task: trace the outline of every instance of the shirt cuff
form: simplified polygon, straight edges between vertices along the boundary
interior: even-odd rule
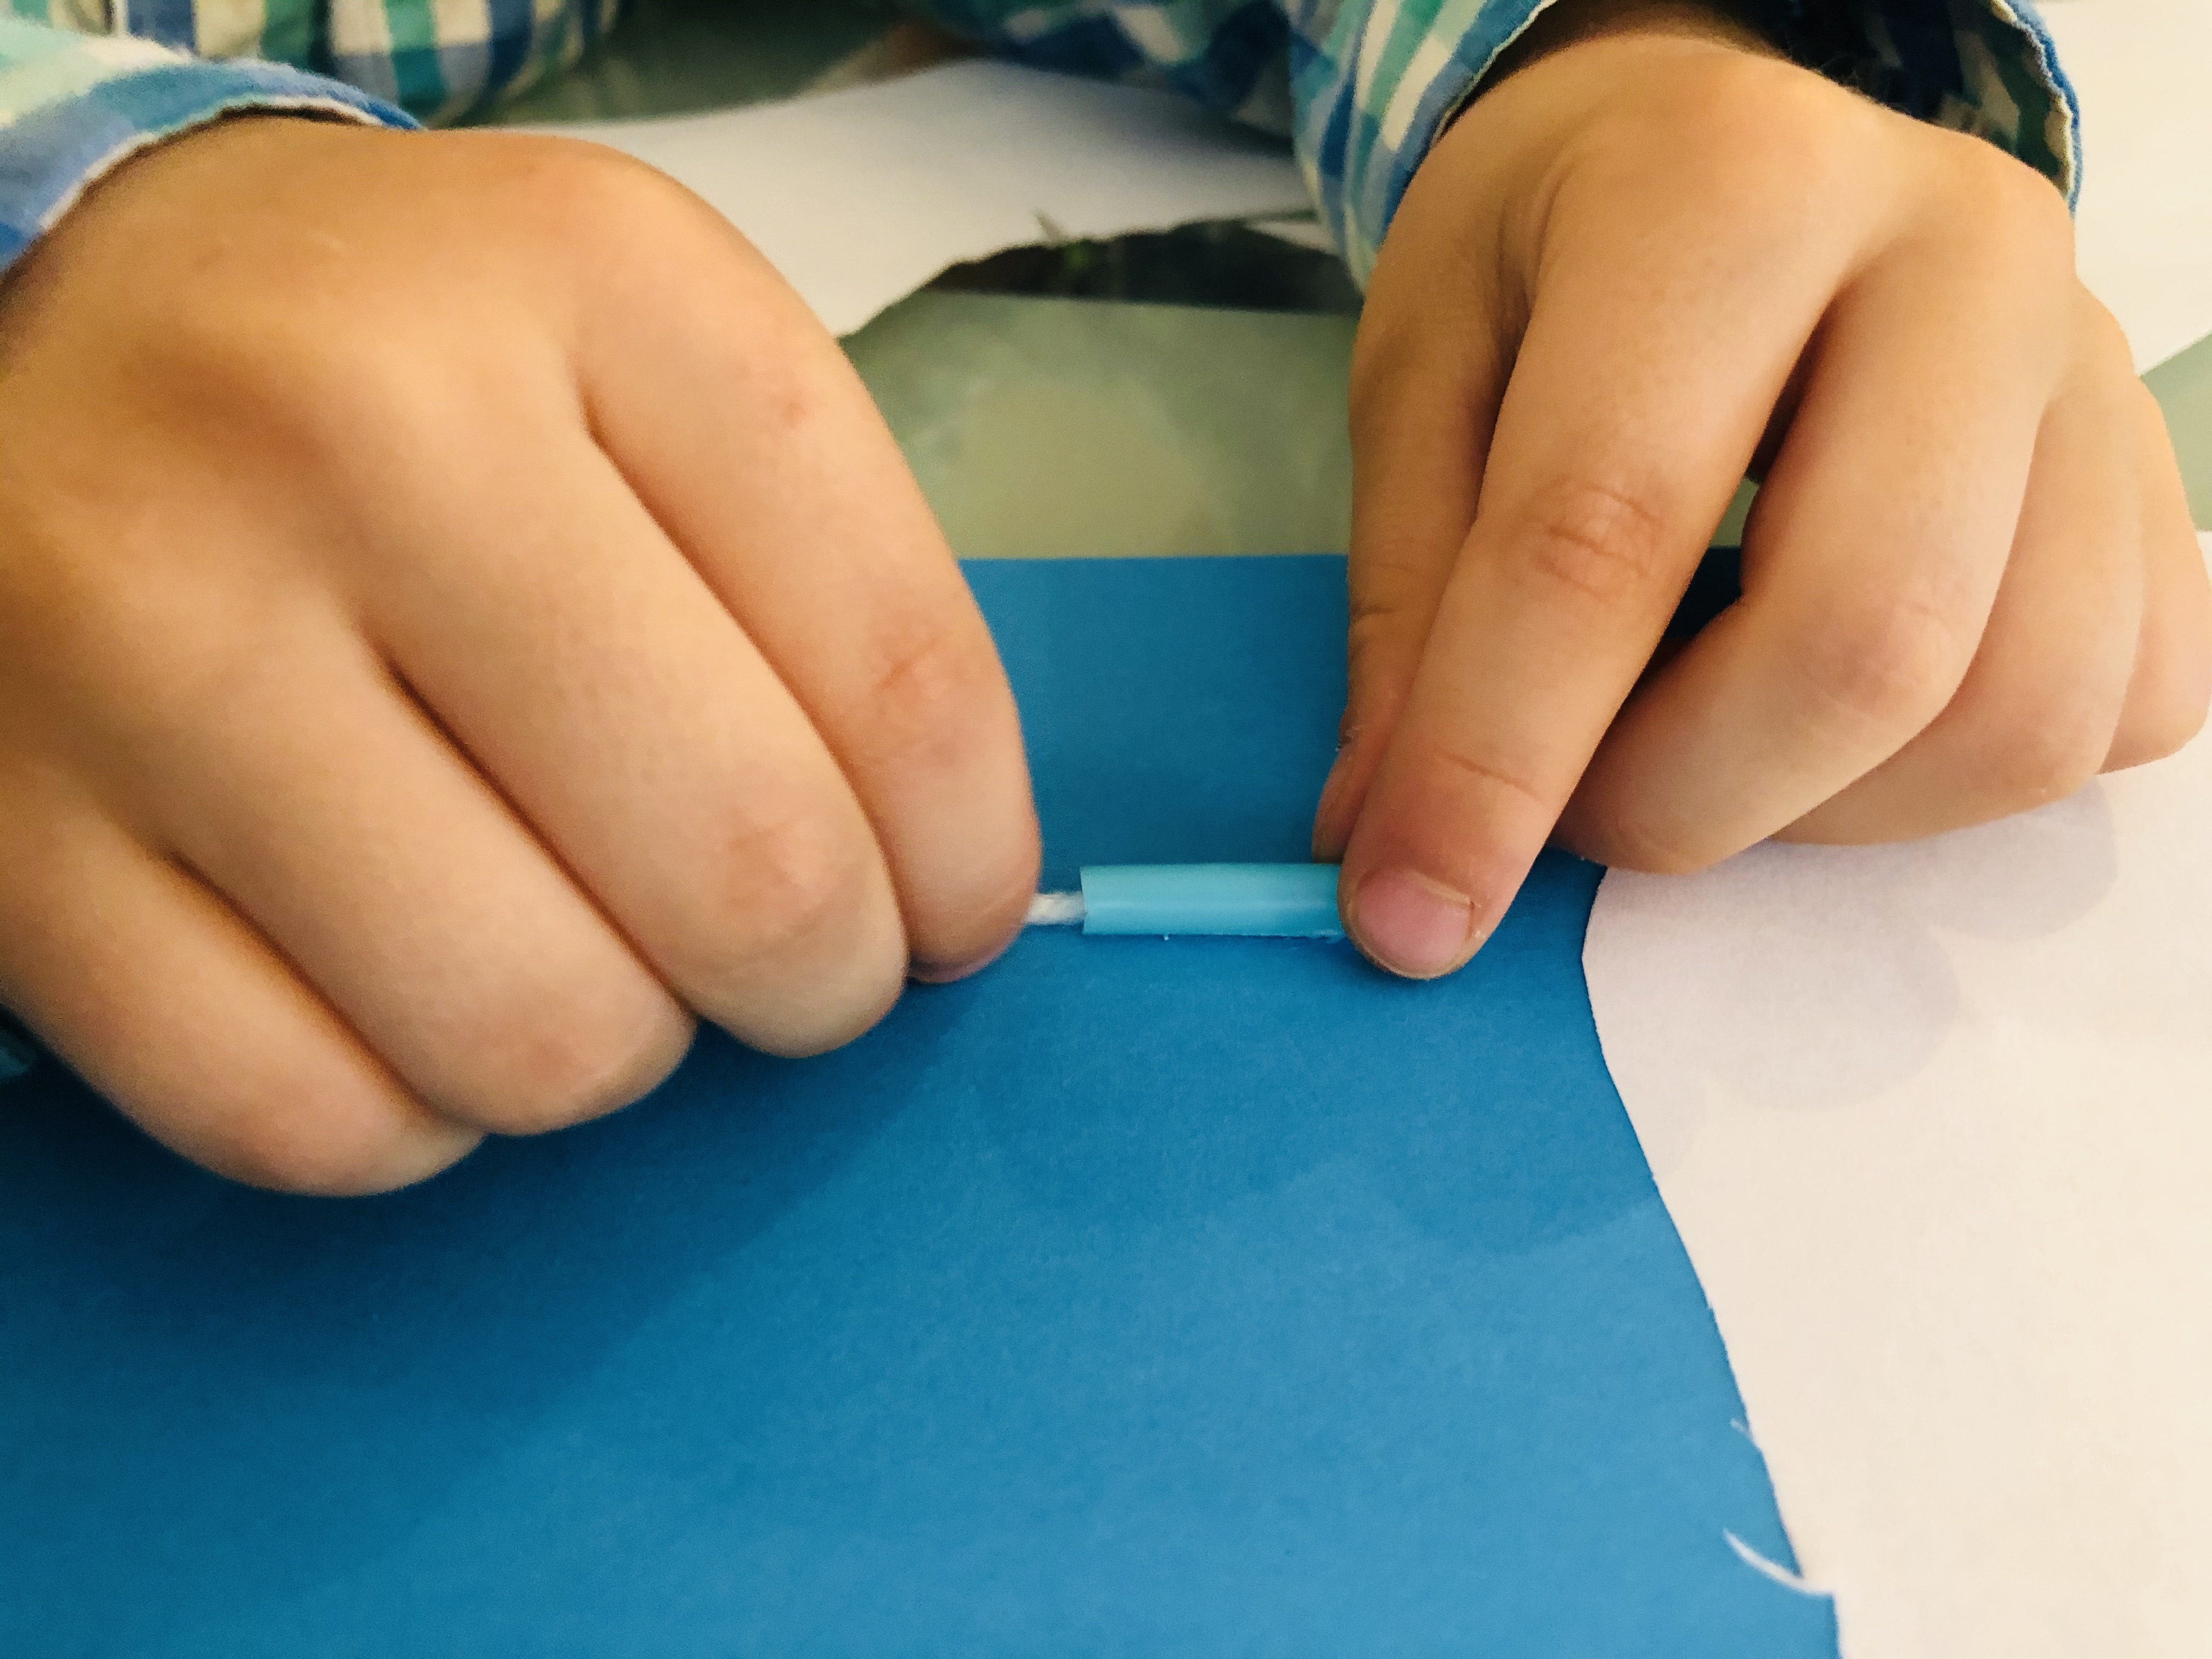
[[[1302,46],[1293,64],[1297,149],[1326,222],[1356,277],[1364,283],[1386,231],[1419,162],[1498,58],[1553,0],[1487,0],[1487,3],[1409,3],[1344,8],[1328,40]],[[1811,0],[1741,0],[1734,8],[1799,63],[1914,118],[1984,137],[2044,173],[2073,201],[2081,173],[2078,102],[2059,65],[2051,40],[2027,0],[1853,0],[1843,6]]]
[[[396,128],[416,126],[401,110],[338,82],[258,61],[204,62],[130,39],[78,37],[62,50],[27,58],[0,32],[0,272],[10,266],[100,178],[138,151],[229,114],[252,110],[293,113]]]

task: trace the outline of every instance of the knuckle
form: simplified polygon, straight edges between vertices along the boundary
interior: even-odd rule
[[[2064,264],[2070,275],[2075,242],[2075,224],[2063,196],[2046,176],[1992,144],[1983,144],[1983,164],[1991,198],[2024,244]]]
[[[2133,373],[2133,349],[2122,325],[2114,314],[2085,288],[2076,287],[2077,308],[2081,323],[2082,355],[2088,362],[2138,396],[2149,401],[2162,425],[2163,416],[2154,398]]]
[[[1737,190],[1752,189],[1759,200],[1782,203],[1831,198],[1865,168],[1864,110],[1820,76],[1769,60],[1730,58],[1712,66],[1717,83],[1709,88],[1684,87],[1680,95],[1696,102],[1683,112],[1685,124],[1702,134],[1705,148],[1699,159],[1710,166],[1715,183]]]
[[[872,849],[825,811],[749,826],[732,839],[708,902],[702,907],[689,939],[677,951],[676,978],[706,1006],[720,1008],[743,1001],[745,988],[813,954],[823,939],[854,931],[854,921],[866,906],[874,868]]]
[[[1405,632],[1409,607],[1399,600],[1370,595],[1356,596],[1350,604],[1346,637],[1346,654],[1352,680],[1356,686],[1362,679],[1364,670],[1398,653],[1396,648]]]
[[[1532,813],[1547,829],[1555,821],[1561,804],[1539,782],[1534,769],[1443,744],[1431,750],[1429,757],[1437,773],[1480,796],[1494,801],[1501,797],[1517,808]]]
[[[610,283],[634,319],[626,330],[604,334],[595,323],[586,359],[645,340],[681,355],[706,382],[724,386],[745,408],[747,422],[779,444],[807,438],[851,454],[861,433],[886,464],[896,466],[896,449],[854,369],[826,330],[770,267],[758,260],[731,262],[727,250],[707,248],[642,260],[628,252],[632,268],[612,274]],[[928,524],[918,496],[912,501],[915,521]],[[877,466],[877,456],[863,452],[855,463]],[[708,270],[718,270],[721,280],[701,281]]]
[[[1708,867],[1723,855],[1717,852],[1682,846],[1653,823],[1650,813],[1614,802],[1589,803],[1578,797],[1571,804],[1560,826],[1562,842],[1576,854],[1608,867],[1654,874],[1692,874]]]
[[[501,205],[540,234],[580,250],[603,242],[619,246],[695,229],[702,211],[697,198],[663,172],[611,146],[571,138],[505,134],[478,137],[500,162]]]
[[[1656,503],[1643,494],[1602,484],[1577,483],[1555,491],[1531,511],[1520,539],[1527,569],[1540,585],[1604,610],[1623,609],[1654,592],[1667,554],[1665,515]]]
[[[1416,558],[1366,550],[1356,552],[1348,575],[1349,633],[1356,639],[1376,641],[1424,628],[1434,608],[1440,575]]]
[[[1346,638],[1346,702],[1339,729],[1340,743],[1348,744],[1364,734],[1384,732],[1394,727],[1406,703],[1433,617],[1436,598],[1421,589],[1411,574],[1376,568],[1371,560],[1352,592]]]
[[[526,141],[515,199],[521,234],[593,283],[604,283],[627,301],[678,319],[689,348],[720,367],[726,362],[741,366],[794,356],[805,345],[810,361],[842,358],[809,308],[750,240],[686,186],[652,166],[605,146],[563,139]]]
[[[1346,742],[1364,728],[1394,724],[1405,702],[1422,641],[1407,629],[1403,607],[1370,601],[1354,605],[1346,633],[1347,697],[1339,738]]]
[[[1971,656],[1971,643],[1942,612],[1923,599],[1893,595],[1889,603],[1856,616],[1834,618],[1804,631],[1797,672],[1822,714],[1840,718],[1847,726],[1887,737],[1914,733],[1925,726],[1950,702]]]
[[[1684,180],[1740,214],[1753,202],[1762,222],[1771,213],[1797,218],[1807,204],[1846,199],[1866,171],[1869,118],[1875,110],[1819,75],[1794,65],[1747,53],[1714,55],[1687,73],[1651,81],[1623,103],[1607,161],[1604,182],[1648,191],[1662,179],[1677,189]]]
[[[839,398],[826,374],[799,340],[778,337],[774,331],[765,330],[748,343],[741,359],[734,350],[729,354],[729,367],[733,377],[742,377],[754,416],[781,439],[797,438],[813,430],[835,412]]]
[[[949,617],[921,616],[921,606],[897,606],[868,651],[869,667],[855,726],[857,745],[872,760],[895,767],[949,770],[962,766],[998,725],[1002,681],[994,653],[981,634]]]
[[[1355,665],[1390,645],[1398,637],[1407,617],[1408,606],[1399,598],[1370,592],[1354,593],[1349,602],[1346,635],[1347,655]]]
[[[506,1135],[532,1135],[573,1126],[619,1109],[649,1091],[673,1069],[689,1037],[688,1024],[672,1012],[659,988],[641,980],[635,988],[611,984],[608,975],[578,975],[566,986],[548,988],[542,980],[517,980],[488,1006],[475,1006],[465,1034],[456,1032],[448,1043],[442,1105],[467,1121]]]
[[[2065,798],[2084,786],[2099,773],[2112,744],[2112,719],[2100,717],[2086,705],[2052,702],[2036,710],[2031,718],[2020,720],[1994,748],[1989,763],[1995,792],[2009,810],[2024,810]]]
[[[2063,197],[2046,177],[1986,140],[1972,135],[1929,128],[1926,137],[1948,152],[1945,176],[1953,186],[1942,199],[1952,233],[1984,249],[2008,270],[2073,273],[2075,235],[2071,216]]]

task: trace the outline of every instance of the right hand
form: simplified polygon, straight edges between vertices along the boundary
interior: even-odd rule
[[[399,133],[258,117],[210,127],[133,159],[67,215],[0,291],[0,999],[124,1112],[182,1154],[249,1182],[316,1192],[381,1190],[428,1176],[490,1133],[532,1133],[611,1111],[652,1087],[685,1051],[695,1012],[760,1049],[797,1056],[845,1042],[884,1015],[907,975],[949,978],[980,967],[1013,937],[1035,883],[1038,842],[1014,708],[985,628],[896,449],[836,344],[764,261],[704,206],[652,172],[595,147],[507,135]]]
[[[2170,441],[2117,325],[2076,279],[2072,229],[2060,191],[1996,146],[1884,107],[1785,59],[1720,8],[1664,0],[1560,0],[1515,49],[1530,56],[1478,96],[1422,162],[1380,252],[1353,362],[1352,626],[1346,746],[1316,816],[1316,852],[1339,858],[1352,934],[1378,963],[1420,978],[1452,971],[1488,939],[1547,839],[1613,866],[1686,872],[1770,838],[1852,844],[1935,835],[2038,806],[2186,744],[2212,702],[2212,597]],[[1765,480],[1744,534],[1741,599],[1674,654],[1662,654],[1668,623],[1747,468]]]

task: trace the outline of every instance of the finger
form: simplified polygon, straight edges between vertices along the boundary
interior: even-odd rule
[[[1484,273],[1469,273],[1470,294],[1451,296],[1441,315],[1433,296],[1396,300],[1393,292],[1425,268],[1415,254],[1394,248],[1406,258],[1379,267],[1364,315],[1352,370],[1351,416],[1354,476],[1348,579],[1347,692],[1336,760],[1317,804],[1311,849],[1318,860],[1340,860],[1406,702],[1455,557],[1477,514],[1479,487],[1512,352],[1503,305]]]
[[[2145,563],[2138,493],[2141,475],[2125,348],[2111,341],[2090,354],[2045,416],[2036,441],[2032,472],[2004,578],[1972,664],[1957,693],[1932,722],[1896,754],[1782,832],[1791,841],[1854,843],[1910,838],[1977,824],[2069,795],[2100,771],[2118,723],[2141,635]]]
[[[1018,716],[990,635],[908,467],[857,377],[830,337],[719,219],[708,229],[738,295],[702,289],[694,303],[636,304],[630,295],[580,349],[593,431],[630,484],[774,667],[841,766],[882,848],[897,895],[916,974],[954,977],[995,956],[1018,932],[1037,878],[1038,838]]]
[[[1561,203],[1547,270],[1500,411],[1477,515],[1438,605],[1411,690],[1346,848],[1343,882],[1351,933],[1386,968],[1421,977],[1449,970],[1471,954],[1505,909],[1601,735],[1647,660],[1730,497],[1847,249],[1820,233],[1734,246],[1726,268],[1683,262],[1701,206],[1673,196],[1606,191],[1589,215]],[[1642,223],[1623,224],[1620,199],[1660,203]]]
[[[390,680],[347,623],[318,600],[269,618],[259,653],[174,700],[139,749],[152,831],[232,904],[317,988],[420,1099],[447,1116],[503,1133],[531,1133],[597,1115],[632,1101],[671,1070],[689,1042],[690,1023],[663,987],[485,783]]]
[[[907,953],[891,884],[866,817],[804,712],[727,611],[645,512],[606,458],[582,437],[550,390],[506,410],[507,459],[482,463],[467,500],[454,500],[422,456],[392,469],[412,499],[389,523],[442,522],[454,550],[437,560],[386,547],[356,598],[374,636],[441,720],[683,1002],[754,1047],[787,1055],[819,1052],[859,1035],[883,1015],[903,983]]]
[[[2176,753],[2202,729],[2212,696],[2212,585],[2161,413],[2149,391],[2136,381],[2128,426],[2138,436],[2146,594],[2133,676],[2104,770],[2118,770]]]
[[[1602,861],[1661,870],[1698,869],[1791,824],[1899,750],[1947,707],[1966,676],[1992,607],[2019,520],[2038,428],[2057,376],[2057,356],[2071,337],[2071,319],[2012,275],[2047,265],[2054,255],[1993,228],[1986,237],[1910,239],[1843,292],[1824,323],[1803,400],[1746,529],[1743,595],[1643,689],[1607,735],[1560,827],[1570,845]]]
[[[464,1157],[481,1134],[424,1108],[247,924],[197,880],[149,853],[56,774],[20,763],[7,768],[0,830],[0,1001],[18,1011],[62,1059],[134,1121],[179,1154],[234,1179],[282,1190],[327,1194],[380,1192],[421,1180]]]

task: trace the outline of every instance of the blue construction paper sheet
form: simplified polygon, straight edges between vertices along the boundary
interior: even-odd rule
[[[654,1098],[608,1122],[534,1142],[497,1144],[427,1188],[374,1201],[290,1200],[228,1187],[153,1149],[49,1063],[0,1096],[0,1654],[33,1656],[621,1656],[1178,1655],[1833,1656],[1832,1610],[1754,1573],[1723,1537],[1790,1559],[1714,1325],[1600,1060],[1578,961],[1596,871],[1552,857],[1472,969],[1428,988],[1389,982],[1340,944],[1033,935],[979,980],[913,994],[876,1034],[823,1060],[777,1063],[708,1037]],[[1297,858],[1342,691],[1340,560],[997,563],[971,568],[1025,710],[1056,884],[1080,863]]]

